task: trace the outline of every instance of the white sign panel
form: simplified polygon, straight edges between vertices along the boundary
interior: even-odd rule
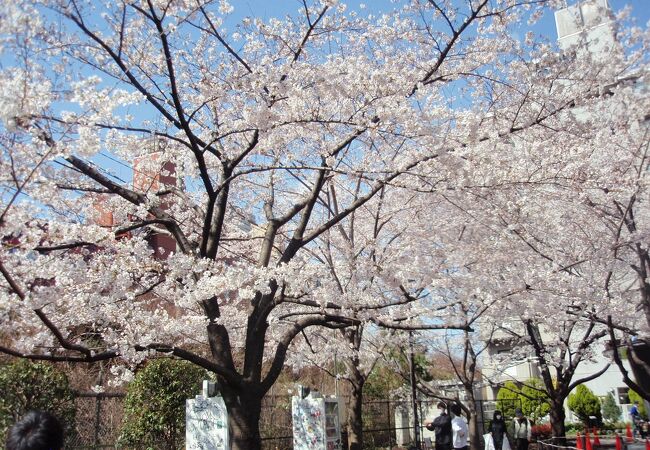
[[[229,445],[228,436],[228,424],[226,407],[222,397],[212,397],[208,398],[201,396],[197,396],[194,400],[190,399],[186,401],[186,450],[227,450]]]

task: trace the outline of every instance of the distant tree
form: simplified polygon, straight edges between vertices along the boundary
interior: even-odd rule
[[[598,421],[602,420],[600,400],[588,387],[583,384],[577,386],[576,391],[568,396],[568,406],[570,410],[578,416],[583,423],[588,424],[590,416],[595,416]]]
[[[158,359],[150,362],[136,374],[134,381],[129,385],[126,399],[124,424],[119,443],[140,448],[159,448],[167,450],[183,448],[185,428],[185,400],[198,394],[202,380],[208,375],[204,369],[185,361],[166,359]]]
[[[550,410],[549,397],[544,388],[544,384],[541,380],[533,378],[519,385],[511,381],[505,383],[497,395],[497,409],[501,410],[506,417],[513,417],[516,408],[521,408],[523,413],[534,422],[548,414]]]
[[[391,392],[404,385],[404,379],[394,371],[392,367],[385,363],[378,363],[370,374],[365,385],[364,393],[368,398],[377,399],[384,399],[388,398]]]
[[[543,417],[549,414],[550,409],[549,396],[545,389],[544,383],[539,378],[534,378],[527,381],[521,388],[521,400],[523,413],[534,422],[538,422]]]
[[[610,391],[605,397],[602,402],[602,413],[603,419],[609,422],[614,422],[620,420],[621,414],[621,408],[617,405],[613,395]]]
[[[514,417],[515,409],[521,407],[521,397],[519,393],[519,388],[513,381],[506,381],[498,392],[497,397],[497,403],[496,408],[501,411],[506,418],[510,417]]]

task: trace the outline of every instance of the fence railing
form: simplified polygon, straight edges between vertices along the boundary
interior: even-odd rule
[[[75,450],[107,448],[115,448],[121,430],[123,415],[123,404],[125,393],[107,393],[79,392],[75,398],[76,414],[76,429],[67,447]],[[390,448],[404,442],[405,436],[414,436],[412,422],[396,423],[396,410],[404,411],[410,409],[410,401],[389,399],[363,401],[363,433],[366,448]],[[260,429],[264,449],[273,450],[292,449],[293,439],[291,409],[291,397],[287,395],[269,395],[264,398],[260,423]],[[490,420],[494,407],[493,402],[477,402],[477,417],[480,430]],[[428,409],[437,402],[430,399],[423,399],[418,402],[418,407],[423,423]],[[539,450],[557,450],[558,446],[550,442],[547,448],[539,448]],[[343,442],[348,442],[343,422],[341,427]],[[573,449],[573,447],[563,447],[563,449]],[[399,443],[398,435],[402,436]]]
[[[552,437],[547,439],[539,440],[537,442],[537,446],[538,450],[578,450],[577,447],[566,444],[570,441],[565,438]]]

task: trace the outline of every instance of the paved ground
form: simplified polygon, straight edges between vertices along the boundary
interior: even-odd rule
[[[637,442],[625,444],[625,439],[624,442],[624,449],[631,450],[645,450],[645,441],[638,440]],[[606,449],[615,448],[615,440],[608,438],[601,438],[601,447],[604,447]]]
[[[630,450],[645,450],[645,442],[635,442],[637,443],[633,443],[627,444],[627,449]]]

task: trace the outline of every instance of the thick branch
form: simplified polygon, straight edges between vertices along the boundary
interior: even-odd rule
[[[611,315],[607,317],[608,330],[613,354],[613,358],[621,373],[624,383],[640,395],[647,401],[650,401],[650,392],[647,392],[631,379],[627,370],[624,365],[619,353],[613,325]]]
[[[263,392],[266,392],[273,385],[283,368],[287,351],[291,343],[296,336],[308,327],[317,325],[329,328],[342,328],[349,325],[342,323],[332,323],[324,316],[304,318],[301,321],[294,323],[291,327],[278,343],[276,349],[272,364],[262,383]]]

